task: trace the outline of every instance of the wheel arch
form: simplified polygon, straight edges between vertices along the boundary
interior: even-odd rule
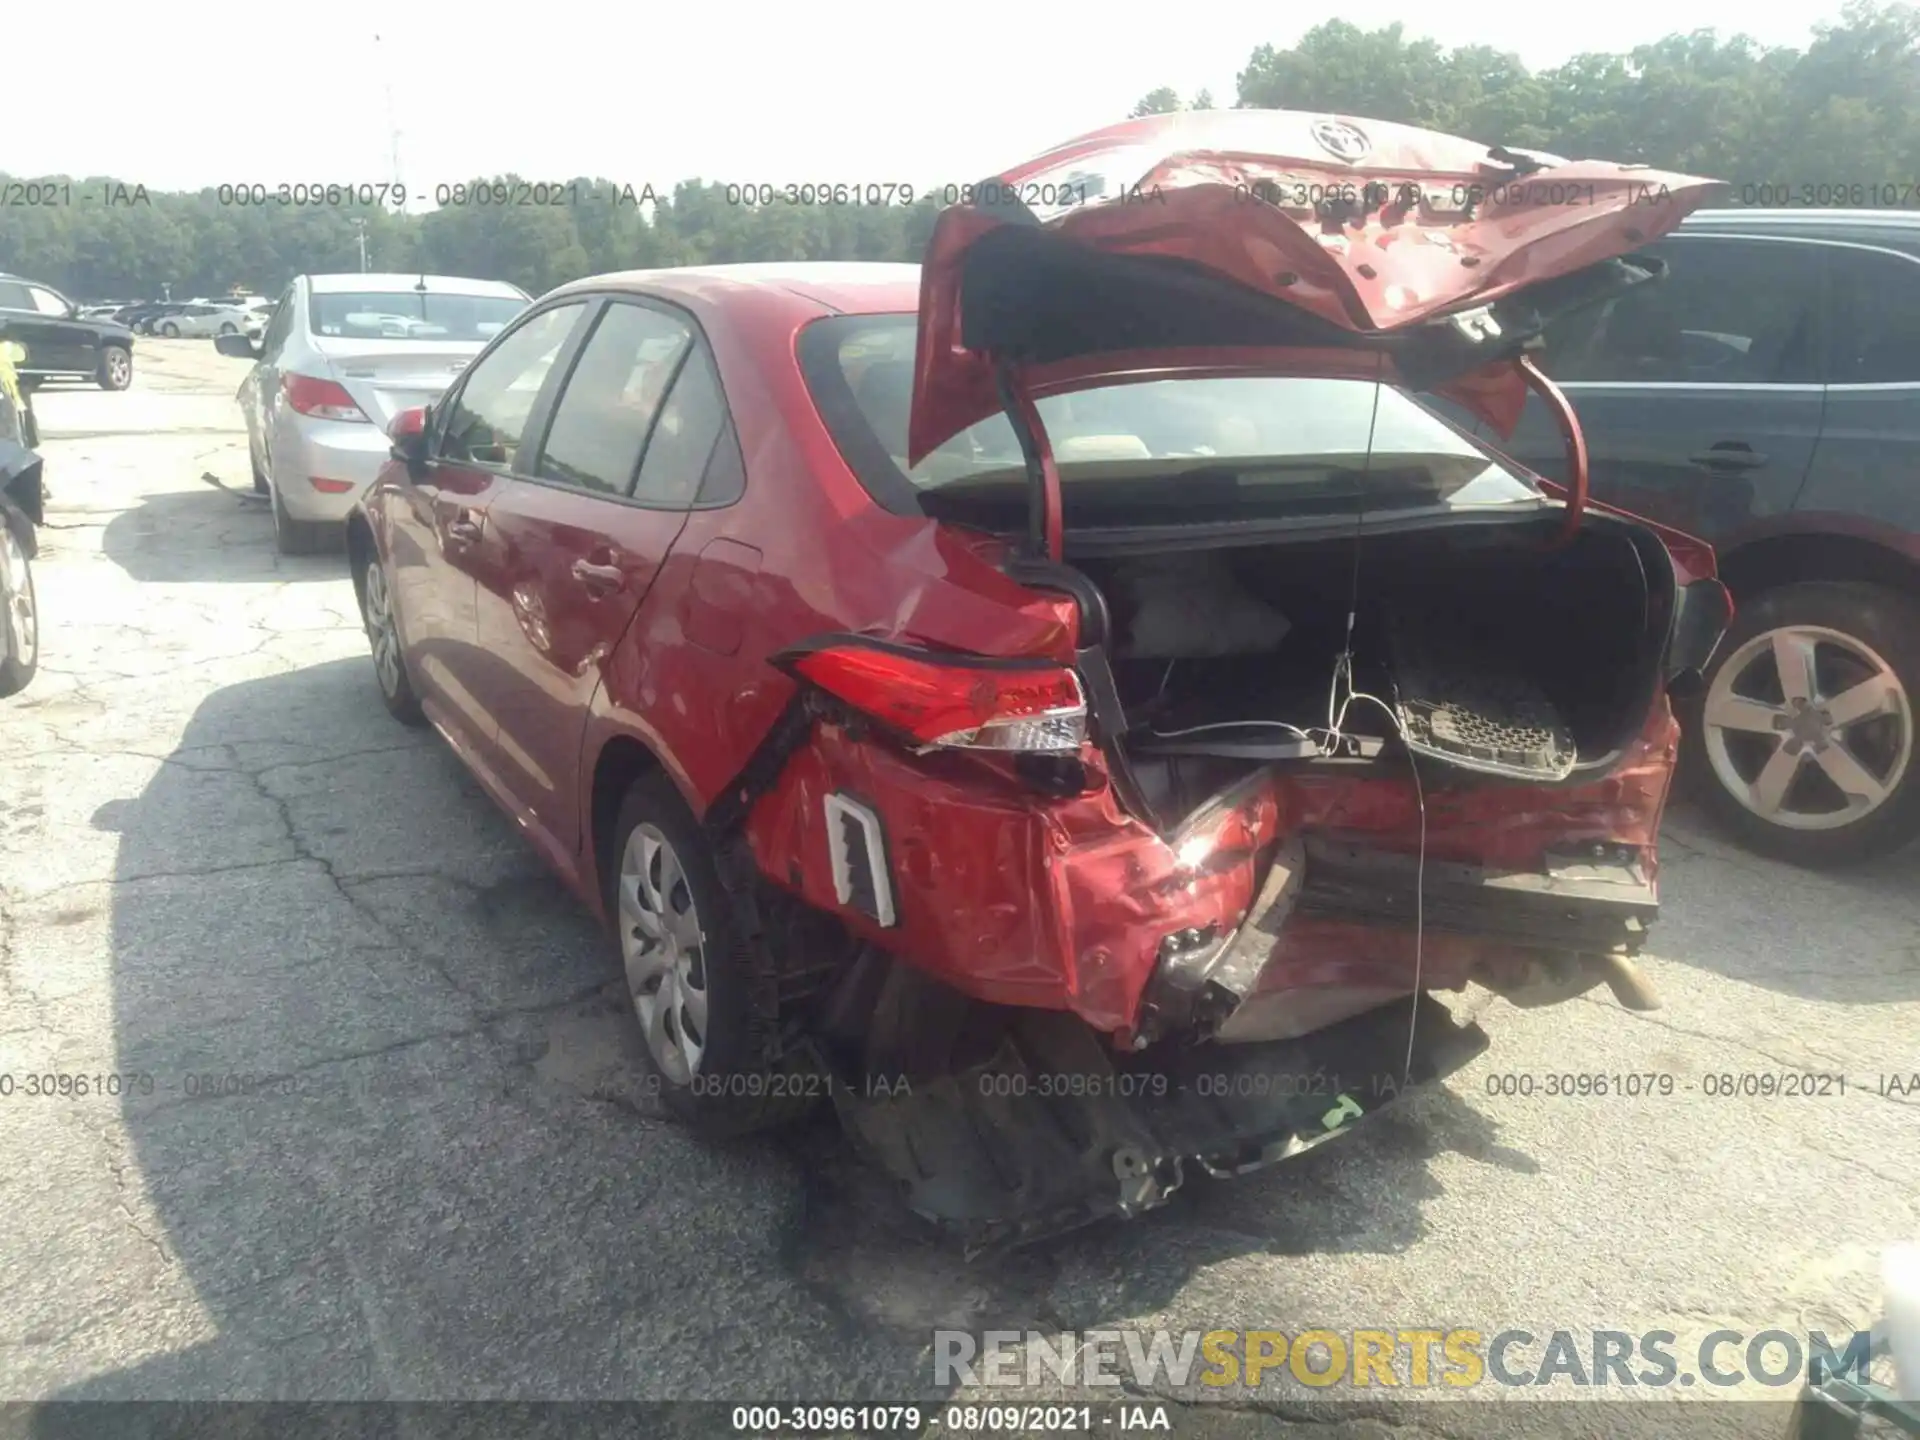
[[[607,872],[620,810],[628,791],[641,779],[655,775],[671,775],[671,770],[649,744],[625,729],[610,734],[595,753],[587,787],[586,837],[588,853],[584,858],[592,868],[594,896],[604,898]]]
[[[365,599],[365,580],[367,568],[377,553],[377,545],[371,524],[363,510],[356,508],[349,516],[346,526],[346,545],[349,571],[357,603],[364,611]]]
[[[1719,553],[1719,575],[1738,600],[1786,585],[1822,581],[1874,584],[1920,596],[1920,536],[1846,516],[1833,516],[1812,524],[1813,517],[1785,517],[1801,522],[1760,531]]]

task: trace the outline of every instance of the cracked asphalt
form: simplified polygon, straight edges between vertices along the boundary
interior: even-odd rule
[[[265,506],[251,495],[235,389],[244,367],[199,342],[142,342],[132,391],[54,390],[38,397],[51,502],[37,573],[45,659],[33,687],[0,707],[0,1071],[15,1087],[0,1103],[0,1399],[939,1399],[927,1353],[933,1329],[1407,1328],[1853,1331],[1873,1319],[1879,1248],[1920,1234],[1920,1094],[1878,1094],[1883,1079],[1920,1070],[1920,855],[1821,878],[1741,854],[1680,809],[1665,834],[1665,907],[1649,969],[1667,1008],[1636,1016],[1603,995],[1535,1012],[1490,1005],[1491,1051],[1450,1083],[1291,1163],[1229,1183],[1194,1182],[1169,1209],[1016,1256],[971,1262],[921,1233],[847,1153],[831,1125],[739,1145],[700,1145],[668,1125],[642,1083],[610,949],[436,739],[398,728],[381,709],[341,558],[277,558]],[[1179,1411],[1189,1433],[1429,1433],[1492,1434],[1487,1410],[1431,1403],[1394,1411],[1298,1391]],[[1672,1074],[1674,1095],[1498,1098],[1490,1084],[1569,1071]],[[1845,1095],[1707,1099],[1704,1076],[1811,1071],[1845,1074]],[[49,1099],[22,1094],[30,1074],[125,1077],[119,1094]],[[1777,1413],[1715,1404],[1712,1433],[1780,1433]],[[1576,1404],[1549,1433],[1625,1433]],[[225,1095],[219,1077],[269,1077],[276,1083]],[[1218,1401],[1196,1385],[1168,1400]]]

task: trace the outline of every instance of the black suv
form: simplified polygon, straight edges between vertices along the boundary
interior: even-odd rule
[[[1713,540],[1739,608],[1685,725],[1688,766],[1715,812],[1753,849],[1805,864],[1850,862],[1888,851],[1920,834],[1920,759],[1915,740],[1920,691],[1920,215],[1881,211],[1730,210],[1700,212],[1646,251],[1669,262],[1667,279],[1565,320],[1549,333],[1541,365],[1572,399],[1585,432],[1595,497]],[[1565,478],[1565,452],[1545,406],[1535,399],[1506,450],[1548,478]]]
[[[25,347],[26,359],[18,368],[22,383],[32,386],[49,379],[85,378],[109,390],[124,390],[131,383],[133,334],[127,327],[107,319],[81,319],[74,303],[48,286],[0,272],[0,339],[16,341]]]

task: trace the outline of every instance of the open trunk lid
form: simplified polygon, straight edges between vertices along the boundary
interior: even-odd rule
[[[923,263],[909,445],[911,463],[1005,405],[1006,367],[1017,367],[1023,392],[1034,399],[1116,379],[1248,372],[1375,378],[1448,395],[1507,434],[1524,404],[1527,382],[1511,363],[1555,316],[1661,274],[1659,261],[1621,257],[1674,228],[1723,183],[1616,162],[1562,160],[1395,124],[1285,111],[1233,110],[1144,117],[1082,136],[975,187],[973,201],[942,212]]]

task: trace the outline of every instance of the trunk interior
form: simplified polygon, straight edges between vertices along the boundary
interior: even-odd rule
[[[1605,769],[1643,726],[1658,687],[1675,594],[1673,570],[1656,535],[1629,522],[1593,515],[1569,546],[1550,548],[1542,525],[1477,526],[1365,538],[1278,543],[1076,561],[1106,597],[1111,622],[1108,649],[1127,722],[1121,748],[1163,830],[1237,778],[1273,764],[1406,778],[1411,747],[1426,785],[1579,783]],[[1394,709],[1356,700],[1346,710],[1341,733],[1364,739],[1330,756],[1325,743],[1338,658],[1351,646],[1352,688]]]

